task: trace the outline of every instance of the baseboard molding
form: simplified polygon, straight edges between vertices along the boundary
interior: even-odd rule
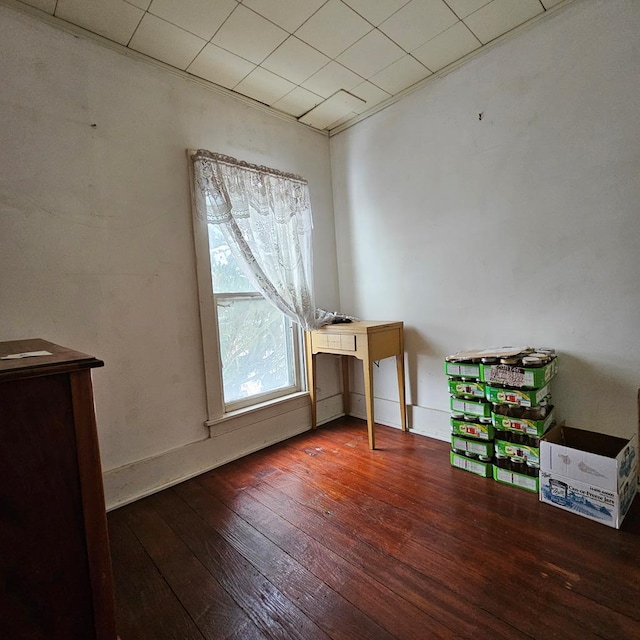
[[[444,441],[449,441],[451,436],[450,413],[446,411],[431,409],[413,405],[407,405],[407,419],[410,432]],[[376,423],[401,429],[399,402],[375,398],[374,403],[374,414]],[[364,395],[351,392],[351,406],[350,415],[366,420],[366,407]]]
[[[279,414],[255,412],[239,423],[238,427],[233,429],[223,428],[218,431],[213,426],[209,438],[107,471],[103,475],[107,510],[112,510],[259,450],[292,437],[310,429],[310,410],[308,404],[296,403],[293,410]],[[449,413],[416,406],[407,406],[410,432],[445,441],[450,440]],[[377,423],[400,428],[400,414],[398,402],[376,398],[374,405],[375,419]],[[317,401],[317,424],[323,424],[343,416],[341,393]],[[367,420],[364,394],[351,393],[351,415]]]
[[[292,437],[310,429],[310,409],[308,402],[284,414],[275,415],[256,412],[252,414],[252,420],[243,421],[235,430],[222,429],[218,432],[212,427],[211,437],[138,461],[107,471],[103,475],[106,506],[109,511],[181,482],[234,460]],[[318,424],[326,423],[343,415],[341,393],[318,401],[317,408]]]
[[[233,431],[225,431],[204,440],[192,443],[170,451],[107,471],[103,475],[106,506],[109,511],[179,483],[234,460],[292,437],[310,429],[309,407],[305,406],[296,410],[264,420],[255,414],[256,420]],[[448,412],[416,406],[407,406],[410,432],[445,441],[450,441],[450,416]],[[374,403],[375,419],[377,423],[400,429],[399,403],[377,398]],[[326,423],[343,416],[341,393],[318,401],[317,410],[318,424]],[[365,398],[363,394],[351,393],[351,415],[366,420]],[[640,475],[637,482],[640,488]]]

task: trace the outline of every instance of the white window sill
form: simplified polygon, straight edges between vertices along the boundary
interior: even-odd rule
[[[310,400],[308,391],[294,393],[290,395],[229,412],[218,418],[207,420],[203,423],[210,428],[211,434],[219,435],[233,431],[261,421],[276,417],[310,405]]]

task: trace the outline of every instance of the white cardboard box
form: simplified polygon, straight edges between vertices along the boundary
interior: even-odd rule
[[[619,528],[637,492],[638,454],[638,437],[636,433],[631,439],[624,439],[557,424],[540,441],[540,482],[539,495],[541,501],[581,515],[612,527]]]

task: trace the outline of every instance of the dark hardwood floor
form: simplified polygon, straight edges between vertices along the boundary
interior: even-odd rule
[[[345,418],[219,468],[108,514],[117,597],[118,632],[123,640],[260,639],[335,640],[465,638],[566,640],[600,638],[617,640],[640,639],[640,497],[619,531],[541,503],[535,495],[450,467],[447,443],[385,427],[376,428],[377,451],[368,450],[365,422]]]

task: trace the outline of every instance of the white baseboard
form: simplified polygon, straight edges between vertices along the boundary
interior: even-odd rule
[[[450,412],[425,408],[418,406],[407,406],[407,421],[411,432],[444,441],[449,441],[451,437]],[[400,410],[398,402],[375,398],[374,403],[374,415],[376,423],[401,429],[400,420]],[[364,395],[351,392],[351,406],[350,415],[366,420],[366,408]]]
[[[112,510],[259,450],[292,437],[310,429],[310,410],[308,403],[298,402],[293,410],[275,415],[271,412],[247,414],[238,424],[237,428],[211,428],[211,437],[170,451],[107,471],[103,475],[107,510]],[[407,407],[410,432],[446,441],[450,440],[449,413],[421,407]],[[374,410],[376,423],[400,428],[399,403],[375,398]],[[317,410],[317,424],[323,424],[343,416],[341,393],[318,401]],[[363,394],[351,393],[351,414],[366,420],[365,400]]]
[[[297,404],[294,410],[275,415],[271,412],[256,412],[240,422],[236,429],[211,427],[211,437],[132,463],[104,472],[103,479],[107,510],[114,509],[181,482],[234,460],[292,437],[310,429],[310,408],[308,402]],[[318,401],[317,410],[318,424],[326,423],[343,415],[341,393]]]

